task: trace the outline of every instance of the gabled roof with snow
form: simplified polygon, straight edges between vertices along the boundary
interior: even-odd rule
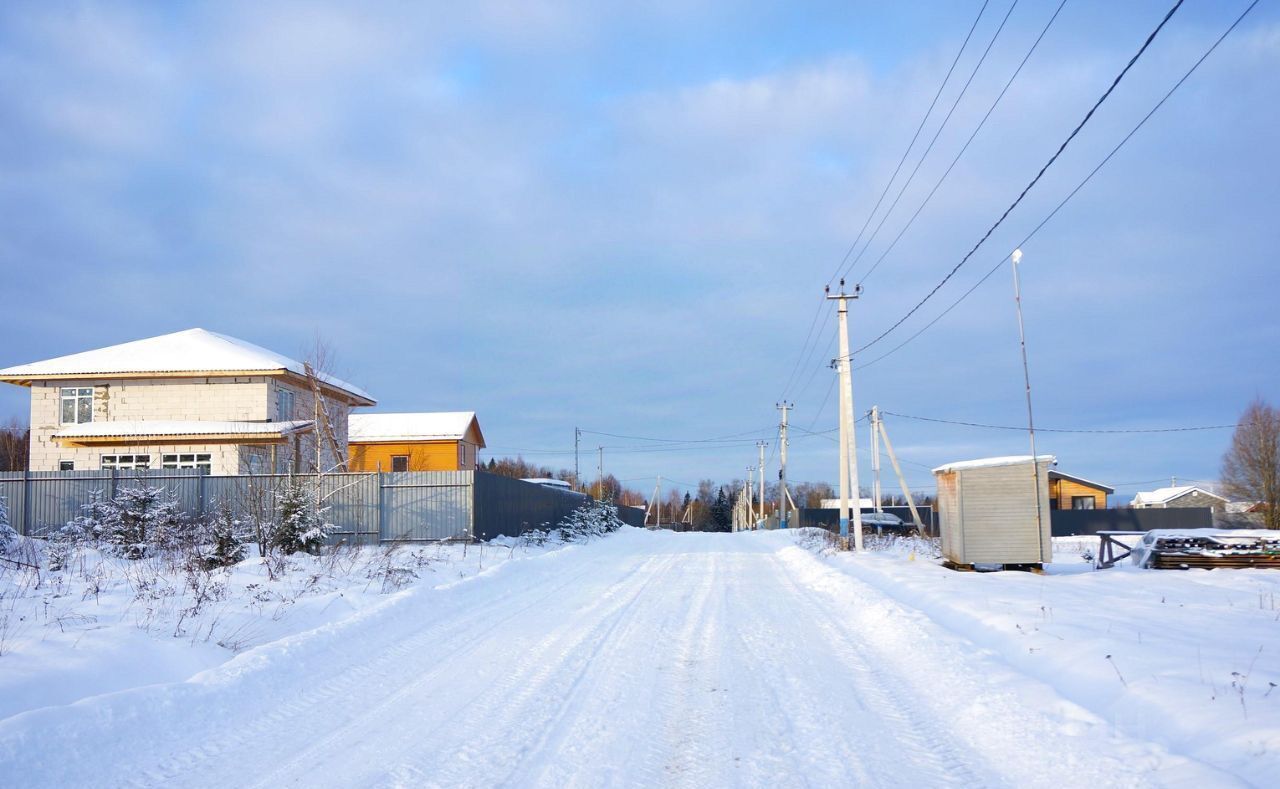
[[[348,419],[348,442],[395,442],[461,440],[474,430],[474,442],[481,448],[486,446],[474,411],[455,412],[375,413],[351,414]]]
[[[932,470],[934,474],[974,469],[1027,464],[1031,463],[1032,459],[1031,455],[1019,455],[987,458],[956,462],[937,467]],[[1049,455],[1038,455],[1037,460],[1041,463],[1056,464],[1057,460],[1055,456]]]
[[[1186,486],[1174,486],[1161,488],[1148,492],[1139,492],[1131,502],[1132,506],[1146,506],[1166,503],[1193,492],[1197,492],[1226,502],[1225,498],[1197,486]]]
[[[221,372],[306,373],[303,363],[248,342],[199,328],[187,330],[36,362],[0,369],[0,380],[25,381],[54,377],[83,376],[89,377],[117,375],[139,376],[151,373],[190,373],[202,375]],[[319,380],[371,404],[376,402],[367,392],[335,377],[321,374]]]
[[[312,429],[314,422],[306,420],[263,422],[198,420],[138,420],[95,422],[67,425],[54,432],[54,438],[73,439],[83,439],[113,437],[177,437],[182,436],[245,435],[254,436],[287,435]]]
[[[1058,478],[1065,479],[1090,487],[1104,491],[1109,494],[1114,493],[1114,488],[1100,483],[1053,469],[1050,469],[1048,473],[1050,479]]]

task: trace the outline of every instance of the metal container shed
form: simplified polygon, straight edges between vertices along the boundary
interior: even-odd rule
[[[1036,458],[1034,479],[1032,473],[1032,457],[1028,455],[961,461],[933,469],[937,481],[943,557],[950,563],[963,566],[986,565],[1036,565],[1051,561],[1051,525],[1047,471],[1057,461],[1052,455],[1040,455]],[[1037,514],[1036,477],[1039,483],[1039,518]]]

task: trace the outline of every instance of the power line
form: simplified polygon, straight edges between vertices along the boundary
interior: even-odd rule
[[[860,242],[864,233],[875,215],[909,155],[959,61],[988,5],[990,0],[984,0],[962,44],[927,110],[889,180],[850,248],[845,254],[832,277],[828,281],[828,286],[834,281]]]
[[[749,435],[753,436],[750,440],[754,440],[762,430],[752,430],[718,437],[695,439],[671,439],[626,435],[616,434],[585,429],[581,429],[581,433],[585,433],[629,440],[636,440],[675,444],[706,443],[726,441]]]
[[[1043,432],[1087,434],[1123,434],[1188,432],[1236,428],[1236,424],[1197,426],[1190,427],[1103,429],[1070,429],[1036,428]],[[1008,430],[1024,432],[1028,429],[1023,427],[989,424],[958,420],[952,420],[903,414],[885,410],[881,412],[892,416],[920,421],[958,425],[978,428]]]
[[[880,265],[914,223],[920,214],[929,203],[975,139],[1034,53],[1068,0],[1062,0],[1013,73],[964,144],[928,194],[894,239],[876,260],[866,274],[861,277],[860,282],[865,282]]]
[[[913,181],[977,75],[1012,13],[1019,1],[1013,0],[988,44],[976,63],[967,79],[910,174],[904,181],[894,199],[867,240],[862,249],[848,265],[844,272],[845,277],[849,275],[867,251],[888,219],[893,213],[907,189]],[[859,281],[864,281],[879,264],[879,260]]]
[[[955,265],[929,293],[885,331],[853,353],[859,353],[876,344],[900,326],[933,297],[978,250],[1034,187],[1117,87],[1124,77],[1146,51],[1159,33],[1185,0],[1177,0],[1174,4],[1109,86],[1045,164],[996,221],[961,260]]]
[[[1253,0],[1235,20],[1114,148],[1057,205],[1054,209],[1039,222],[1014,248],[1022,248],[1041,231],[1082,188],[1107,164],[1173,95],[1253,9],[1260,0]],[[985,274],[949,306],[919,330],[887,352],[853,369],[860,370],[875,364],[900,350],[938,322],[962,302],[1002,267],[1009,258],[1007,253]]]

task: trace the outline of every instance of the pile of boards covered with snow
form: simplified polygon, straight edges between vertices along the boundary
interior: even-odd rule
[[[1153,530],[1147,533],[1133,551],[1133,562],[1139,566],[1155,569],[1224,568],[1280,568],[1280,532],[1261,530],[1235,530],[1194,529],[1190,530]]]

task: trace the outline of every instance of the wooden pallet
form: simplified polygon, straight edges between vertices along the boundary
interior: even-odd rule
[[[1274,553],[1217,555],[1209,554],[1165,552],[1155,551],[1151,555],[1148,566],[1154,569],[1238,569],[1257,568],[1280,569],[1280,554]]]

